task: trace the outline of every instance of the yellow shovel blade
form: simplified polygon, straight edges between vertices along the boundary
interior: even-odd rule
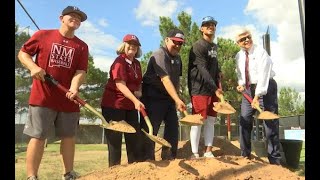
[[[153,141],[157,143],[170,148],[172,147],[171,144],[164,139],[157,136],[155,136],[146,132],[144,129],[140,129],[145,133],[145,135],[151,139]]]
[[[109,125],[102,125],[102,127],[108,129],[121,132],[128,133],[136,133],[136,130],[129,124],[125,121],[123,120],[119,121],[111,121],[110,120]]]
[[[279,116],[269,111],[263,111],[258,115],[258,119],[268,120],[279,119]]]
[[[181,124],[183,124],[191,126],[203,125],[203,120],[202,122],[203,116],[202,118],[201,114],[195,114],[193,115],[187,115],[183,118],[180,121]]]
[[[218,102],[213,108],[213,110],[217,112],[217,113],[226,114],[232,114],[236,112],[236,111],[229,103],[225,102]]]

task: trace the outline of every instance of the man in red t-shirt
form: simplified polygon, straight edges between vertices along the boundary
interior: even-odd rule
[[[31,137],[28,145],[26,158],[27,176],[29,180],[38,179],[38,171],[44,150],[45,140],[48,136],[49,130],[53,123],[55,126],[55,133],[61,140],[61,151],[64,167],[63,179],[74,179],[78,176],[73,170],[75,146],[75,136],[80,116],[80,111],[79,106],[73,99],[78,95],[80,86],[84,82],[88,65],[88,45],[73,34],[87,18],[86,14],[78,8],[74,6],[67,6],[59,17],[61,24],[60,29],[44,30],[39,30],[23,45],[18,55],[19,59],[24,66],[29,69],[33,79],[29,102],[29,118],[26,123],[23,133]],[[63,93],[55,86],[45,81],[44,76],[47,73],[51,75],[65,87],[69,89],[68,93]],[[35,60],[31,59],[35,55]]]

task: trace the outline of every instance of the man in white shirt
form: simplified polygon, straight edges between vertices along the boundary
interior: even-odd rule
[[[253,128],[253,116],[256,111],[254,105],[260,106],[264,110],[278,114],[277,89],[277,82],[272,78],[276,75],[272,69],[273,63],[266,50],[262,47],[253,44],[251,32],[247,28],[242,28],[236,35],[236,42],[241,49],[236,56],[236,69],[238,80],[237,90],[242,93],[245,93],[254,98],[251,104],[246,98],[242,97],[240,120],[240,139],[241,155],[250,159],[251,157],[251,132]],[[280,160],[281,156],[279,150],[280,146],[279,137],[279,119],[272,120],[262,121],[265,129],[265,133],[268,143],[268,157],[270,164],[280,165]]]

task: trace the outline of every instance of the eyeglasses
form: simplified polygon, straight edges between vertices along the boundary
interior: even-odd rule
[[[181,46],[183,45],[183,42],[179,41],[176,41],[171,39],[171,40],[173,43],[173,44]]]
[[[250,36],[252,35],[247,35],[249,36],[246,36],[238,40],[238,42],[242,42],[246,40],[248,38],[250,41],[252,37]]]

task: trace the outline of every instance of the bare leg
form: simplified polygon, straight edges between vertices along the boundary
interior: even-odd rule
[[[32,176],[37,176],[39,167],[43,156],[44,149],[45,139],[41,140],[42,139],[32,138],[31,138],[28,144],[26,158],[27,177]]]
[[[61,156],[62,154],[62,161],[64,165],[64,174],[73,170],[74,161],[75,147],[75,137],[63,137],[65,138],[61,138],[60,151]]]

